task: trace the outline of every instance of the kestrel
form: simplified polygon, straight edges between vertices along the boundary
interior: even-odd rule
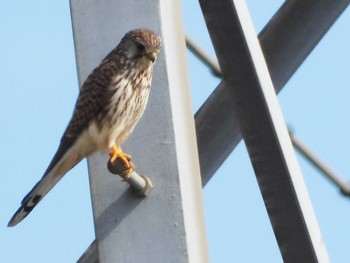
[[[88,77],[81,87],[72,117],[62,137],[57,151],[42,178],[24,198],[21,203],[21,207],[16,212],[7,226],[14,226],[24,219],[42,199],[68,171],[84,158],[98,151],[108,152],[112,162],[120,158],[124,165],[131,171],[133,167],[130,156],[122,152],[120,145],[132,132],[145,110],[151,86],[153,65],[160,50],[161,40],[157,34],[147,29],[137,29],[127,32],[116,48],[111,51],[101,63]]]

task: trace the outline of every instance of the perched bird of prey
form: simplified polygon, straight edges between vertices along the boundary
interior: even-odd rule
[[[146,29],[136,29],[126,33],[116,48],[111,51],[101,63],[88,77],[81,87],[72,117],[63,135],[58,149],[42,178],[24,198],[19,208],[9,222],[7,226],[14,226],[24,219],[42,199],[68,171],[84,158],[98,151],[107,151],[112,162],[120,158],[124,166],[131,171],[133,167],[130,161],[131,157],[121,151],[120,146],[132,131],[144,112],[148,100],[151,84],[153,65],[161,46],[161,38],[155,33]]]

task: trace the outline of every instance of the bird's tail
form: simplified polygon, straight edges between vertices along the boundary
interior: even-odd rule
[[[72,153],[69,149],[61,158],[57,158],[57,152],[48,169],[42,178],[24,198],[21,203],[20,207],[15,213],[9,222],[7,227],[12,227],[16,225],[24,219],[43,198],[56,184],[63,176],[67,172],[79,162],[82,158],[76,154]],[[59,161],[55,161],[55,159],[59,159]]]
[[[63,176],[49,176],[51,174],[48,174],[48,176],[46,176],[41,179],[25,197],[22,201],[20,207],[15,213],[11,219],[8,224],[8,227],[12,227],[16,225],[24,219],[33,209],[40,201],[53,187],[59,180]]]

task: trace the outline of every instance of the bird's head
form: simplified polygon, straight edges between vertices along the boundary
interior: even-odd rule
[[[123,55],[129,59],[140,59],[148,63],[150,62],[154,63],[160,50],[161,46],[161,38],[157,34],[150,30],[146,29],[136,29],[128,32],[123,38],[119,46],[119,50]]]

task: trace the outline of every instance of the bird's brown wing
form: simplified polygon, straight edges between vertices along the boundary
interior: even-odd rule
[[[79,137],[89,125],[93,118],[95,118],[100,114],[103,109],[109,94],[105,91],[112,79],[104,74],[104,79],[100,71],[104,68],[100,66],[93,71],[83,85],[80,92],[71,121],[69,123],[62,137],[57,151],[41,179],[24,198],[21,203],[21,205],[9,222],[7,226],[14,226],[24,219],[40,201],[56,184],[63,176],[68,171],[78,163],[84,156],[80,156],[74,148]]]

